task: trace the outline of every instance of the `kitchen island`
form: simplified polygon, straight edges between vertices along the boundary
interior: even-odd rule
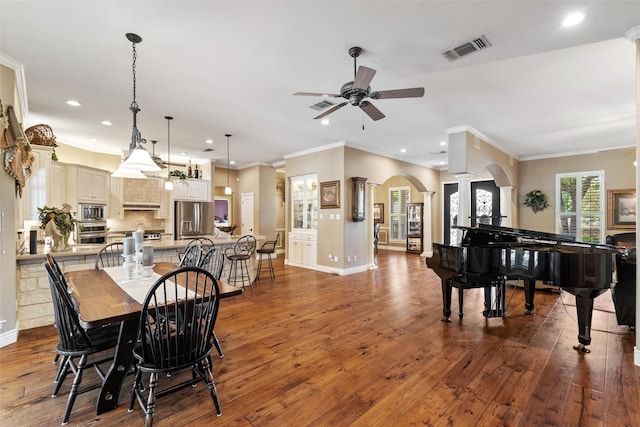
[[[18,330],[28,329],[46,325],[53,324],[53,308],[46,271],[43,266],[44,258],[44,245],[38,245],[38,254],[25,254],[16,256],[17,280],[17,310]],[[54,258],[60,266],[63,272],[91,269],[95,266],[96,255],[104,245],[89,244],[72,246],[69,250],[52,252]],[[145,244],[151,244],[154,248],[154,261],[180,264],[180,255],[190,241],[188,238],[183,240],[157,241],[146,241]],[[241,236],[202,236],[209,238],[223,250],[232,246]],[[250,268],[255,278],[255,257],[250,264]],[[265,236],[255,236],[259,247],[261,241],[265,240]]]

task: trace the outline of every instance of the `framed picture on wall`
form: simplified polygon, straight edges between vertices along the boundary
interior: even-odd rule
[[[608,190],[608,229],[636,229],[637,209],[636,189],[623,189],[621,190]]]
[[[320,205],[322,209],[327,208],[340,208],[340,192],[339,194],[340,187],[340,183],[339,179],[334,181],[320,182]]]
[[[374,223],[384,223],[384,203],[374,203],[373,206],[373,215]]]

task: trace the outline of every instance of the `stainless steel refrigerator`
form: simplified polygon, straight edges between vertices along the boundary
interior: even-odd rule
[[[214,204],[210,202],[175,201],[174,230],[174,236],[176,240],[196,237],[208,235],[213,235],[214,231]]]

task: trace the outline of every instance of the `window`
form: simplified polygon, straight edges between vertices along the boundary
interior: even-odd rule
[[[397,187],[389,189],[390,209],[390,223],[389,242],[402,242],[406,241],[407,223],[407,204],[410,200],[410,187]]]
[[[579,241],[590,243],[600,243],[604,241],[604,230],[603,226],[604,216],[604,171],[599,171],[556,174],[556,233],[570,236]]]

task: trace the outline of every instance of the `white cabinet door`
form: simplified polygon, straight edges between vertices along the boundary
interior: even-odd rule
[[[165,219],[169,218],[169,211],[171,192],[164,189],[164,180],[157,180],[160,188],[160,207],[154,213],[154,218],[159,219]]]
[[[197,201],[209,201],[211,200],[209,188],[209,181],[190,181],[191,189],[190,193],[191,195],[191,199]]]
[[[109,182],[110,174],[106,172],[94,171],[93,178],[93,198],[92,200],[96,202],[107,203],[109,195]]]
[[[77,169],[77,202],[94,203],[102,203],[106,204],[109,196],[109,188],[108,184],[109,174],[106,172],[85,168],[79,167]]]
[[[52,161],[49,176],[49,191],[50,195],[49,200],[49,206],[60,207],[65,203],[67,203],[66,196],[66,173],[65,166],[60,163]]]
[[[190,186],[188,181],[184,180],[173,180],[173,196],[175,200],[190,200]]]
[[[123,200],[123,178],[111,177],[110,188],[110,194],[108,206],[108,218],[119,219],[124,219]]]
[[[306,265],[316,265],[317,261],[317,242],[315,236],[309,235],[305,235],[302,242],[303,243],[302,252],[302,263]]]
[[[289,262],[297,264],[302,264],[302,253],[303,243],[301,239],[296,235],[290,235],[289,242]]]

